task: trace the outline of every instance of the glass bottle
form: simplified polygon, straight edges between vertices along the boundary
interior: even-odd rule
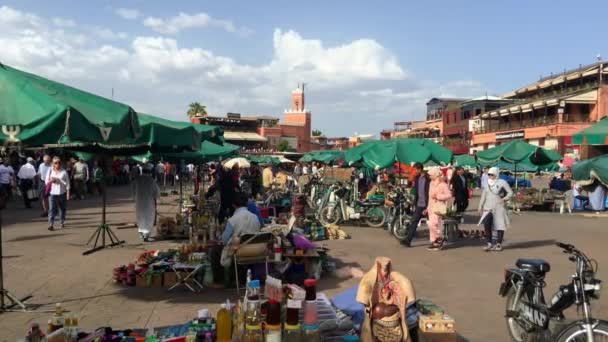
[[[287,299],[287,306],[285,322],[285,330],[283,336],[283,342],[299,342],[303,341],[302,336],[301,327],[299,323],[299,311],[302,306],[302,299]]]
[[[220,309],[217,314],[217,342],[227,342],[231,341],[232,324],[231,319],[231,314],[228,310],[226,304],[222,304]]]
[[[266,318],[266,323],[265,327],[266,329],[265,342],[281,342],[281,306],[279,302],[273,299],[268,299],[268,310]]]
[[[261,317],[260,296],[260,285],[259,280],[253,280],[248,283],[247,290],[247,304],[246,317],[245,342],[263,342],[263,335],[261,323],[262,323]]]

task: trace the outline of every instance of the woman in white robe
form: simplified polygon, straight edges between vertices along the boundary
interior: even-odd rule
[[[156,212],[156,202],[160,196],[160,190],[157,184],[152,177],[150,169],[147,168],[143,170],[143,174],[135,179],[133,191],[136,206],[135,210],[138,230],[142,239],[147,242],[151,240],[150,235],[151,231],[155,224]]]

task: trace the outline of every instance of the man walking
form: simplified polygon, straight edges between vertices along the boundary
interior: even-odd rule
[[[74,165],[72,175],[73,183],[74,185],[76,198],[81,200],[85,198],[85,190],[86,184],[89,179],[89,171],[87,163],[85,162],[83,158],[79,158],[79,159]]]
[[[403,244],[407,247],[411,247],[411,243],[414,238],[419,222],[427,213],[427,209],[429,201],[429,195],[430,179],[428,175],[424,170],[422,164],[417,162],[414,166],[416,172],[416,176],[414,180],[415,198],[414,197],[415,209],[412,220],[408,228],[407,237]]]
[[[8,159],[4,159],[0,158],[0,196],[6,201],[10,196],[11,191],[11,187],[13,183],[14,177],[14,170],[9,163]]]
[[[456,213],[460,214],[464,213],[468,206],[468,182],[464,174],[464,169],[461,167],[457,167],[454,175],[451,179],[451,187],[453,195],[455,199],[456,209]]]
[[[17,175],[19,187],[21,191],[23,197],[25,208],[31,208],[29,192],[34,186],[34,181],[36,177],[36,170],[34,166],[34,159],[29,156],[23,166],[21,166]]]
[[[37,177],[39,196],[41,203],[43,212],[40,217],[48,217],[48,194],[46,194],[46,180],[52,168],[51,161],[51,157],[48,155],[43,155],[43,163],[40,164],[38,168]]]

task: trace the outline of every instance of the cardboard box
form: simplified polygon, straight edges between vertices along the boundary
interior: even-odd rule
[[[458,340],[458,335],[455,333],[438,333],[418,331],[418,342],[457,342]]]
[[[146,273],[140,273],[136,275],[136,287],[141,288],[146,288],[151,286],[148,286],[147,278],[145,274]]]
[[[166,288],[170,288],[174,286],[177,282],[177,274],[176,276],[175,272],[165,272],[164,275],[163,287]]]

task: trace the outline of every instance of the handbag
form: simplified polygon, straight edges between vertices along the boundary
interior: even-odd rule
[[[36,190],[31,188],[27,190],[26,195],[29,200],[34,200],[38,198],[38,195]]]
[[[49,183],[45,185],[44,196],[49,198],[50,194],[52,187],[52,183]]]
[[[432,212],[437,215],[441,216],[445,216],[447,213],[447,203],[442,201],[435,201],[432,206],[431,211]]]

